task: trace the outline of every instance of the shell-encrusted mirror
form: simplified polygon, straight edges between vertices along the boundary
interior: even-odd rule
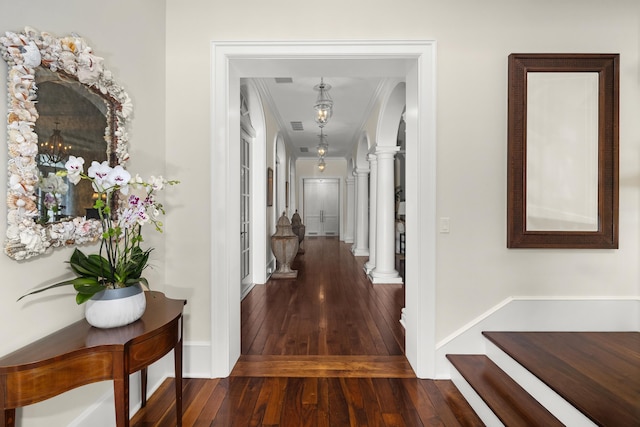
[[[93,194],[92,187],[83,188],[70,185],[55,172],[64,169],[64,164],[70,155],[81,156],[90,161],[108,161],[113,166],[119,164],[124,166],[128,158],[128,144],[127,125],[132,115],[132,106],[129,96],[114,80],[112,74],[104,65],[103,58],[96,56],[84,40],[75,34],[60,38],[48,33],[27,28],[21,33],[7,32],[0,40],[0,51],[8,66],[8,126],[7,141],[8,145],[7,234],[5,252],[11,258],[21,260],[42,254],[51,248],[95,242],[101,233],[100,221],[92,218]]]

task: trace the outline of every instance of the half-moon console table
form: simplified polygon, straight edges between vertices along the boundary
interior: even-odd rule
[[[15,408],[39,402],[80,386],[104,380],[114,380],[116,423],[118,427],[129,427],[129,375],[140,370],[142,375],[142,406],[146,405],[147,367],[173,349],[175,362],[175,382],[177,425],[182,426],[182,332],[183,328],[182,313],[186,301],[169,299],[159,292],[146,292],[147,309],[141,319],[127,326],[109,329],[99,329],[91,326],[84,320],[79,321],[1,358],[0,363],[0,403],[3,414],[4,426],[15,426]]]

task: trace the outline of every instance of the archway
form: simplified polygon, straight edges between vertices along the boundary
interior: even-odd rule
[[[289,216],[286,211],[285,188],[286,177],[288,172],[287,151],[283,137],[279,134],[276,140],[275,147],[275,189],[274,193],[275,197],[274,204],[275,202],[275,217],[278,218],[284,213]]]

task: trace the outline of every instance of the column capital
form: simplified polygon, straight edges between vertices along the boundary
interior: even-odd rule
[[[379,146],[376,146],[376,151],[375,153],[377,157],[381,159],[383,158],[388,159],[389,157],[393,158],[400,149],[400,147],[396,146],[398,145],[390,147],[377,145]]]
[[[400,150],[400,146],[376,146],[375,155],[381,157],[388,157],[389,155],[393,156]]]
[[[363,168],[359,167],[354,170],[354,176],[363,175],[365,175],[369,173],[371,169],[367,168]]]

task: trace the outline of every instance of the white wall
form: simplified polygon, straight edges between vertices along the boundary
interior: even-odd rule
[[[194,179],[207,169],[210,109],[208,40],[330,40],[389,39],[398,40],[431,39],[438,42],[437,111],[437,208],[438,216],[450,217],[451,233],[437,236],[437,336],[440,340],[509,296],[627,296],[640,294],[638,227],[638,152],[640,125],[635,118],[640,110],[639,27],[640,4],[635,0],[612,2],[569,0],[562,2],[514,2],[509,0],[461,1],[454,6],[434,1],[379,2],[374,6],[361,0],[325,3],[328,10],[340,10],[331,16],[332,25],[308,17],[315,13],[314,6],[295,3],[295,7],[254,1],[244,3],[199,1],[194,8],[185,8],[181,2],[168,0],[167,25],[168,80],[177,86],[168,86],[168,140],[179,139],[187,122],[189,137],[180,148],[168,146],[169,170],[177,170],[182,179]],[[507,56],[514,52],[617,52],[621,54],[620,183],[620,250],[507,250],[506,245],[506,180]],[[194,277],[194,296],[204,296],[209,292],[201,271],[192,271],[192,265],[178,261],[187,252],[180,250],[182,236],[168,233],[169,246],[175,253],[176,263],[186,266],[168,273],[175,279]],[[180,58],[189,61],[189,81],[200,90],[185,90],[178,82],[186,69]],[[204,321],[190,329],[191,338],[206,339],[208,331]],[[190,247],[200,255],[208,251],[206,242]],[[185,203],[196,195],[182,192]],[[174,164],[192,164],[189,172]],[[197,190],[208,193],[205,182]]]
[[[65,0],[54,3],[42,0],[35,0],[29,4],[4,2],[0,16],[0,31],[21,32],[26,25],[61,37],[74,32],[85,38],[96,54],[105,58],[105,64],[131,96],[134,107],[134,118],[129,132],[131,143],[129,169],[144,176],[164,173],[165,155],[164,105],[165,101],[165,6],[164,1],[146,0],[131,2],[123,0],[92,4],[79,0]],[[76,306],[73,292],[68,290],[56,291],[16,303],[17,298],[28,290],[69,274],[65,262],[71,254],[71,249],[62,249],[41,257],[17,262],[0,253],[0,269],[3,278],[0,289],[0,354],[6,354],[40,337],[82,318],[82,307]],[[66,425],[105,393],[111,393],[112,383],[105,382],[86,386],[42,403],[29,406],[20,411],[24,427],[35,426]],[[154,268],[147,275],[152,286],[158,290],[164,290],[164,238],[147,233],[149,244],[157,248],[152,254]],[[7,67],[5,61],[0,61],[0,115],[4,124],[7,113],[6,86]],[[6,132],[0,133],[0,163],[7,164]],[[6,230],[6,210],[3,206],[0,210],[0,233],[3,244]],[[1,173],[0,178],[3,200],[6,196],[6,173]],[[168,197],[166,205],[170,210],[176,208]],[[107,427],[115,422],[106,417]],[[138,393],[133,389],[134,404]],[[106,414],[114,418],[113,411]],[[155,380],[151,373],[150,384]]]
[[[28,4],[4,4],[0,20],[0,30],[19,30],[26,24],[61,35],[77,30],[102,57],[134,99],[135,115],[132,131],[132,169],[147,174],[166,167],[166,175],[183,181],[167,200],[166,251],[161,239],[153,239],[158,261],[152,282],[171,297],[187,299],[185,334],[186,343],[208,343],[217,319],[210,311],[210,282],[215,273],[208,270],[213,246],[224,250],[225,241],[210,242],[211,186],[222,170],[210,168],[211,149],[210,44],[212,40],[409,40],[426,39],[438,41],[437,112],[437,213],[451,219],[451,233],[437,236],[437,337],[441,340],[510,296],[640,296],[639,201],[640,89],[640,4],[635,0],[566,0],[562,2],[515,2],[511,0],[459,1],[454,5],[432,0],[401,0],[394,2],[330,1],[325,9],[339,11],[326,20],[311,19],[317,12],[315,5],[289,1],[275,3],[250,0],[243,3],[193,0],[188,5],[176,0],[159,0],[115,1],[98,4],[68,0],[55,3],[35,0]],[[616,52],[621,54],[620,132],[620,250],[506,250],[506,151],[507,55],[514,52]],[[24,291],[62,274],[69,251],[58,251],[51,255],[21,264],[0,255],[0,268],[4,278],[0,294],[0,352],[4,354],[82,316],[70,298],[51,295],[25,304],[14,302]],[[105,388],[92,392],[76,391],[24,410],[25,425],[64,425]],[[6,212],[0,209],[0,231],[5,232]],[[6,103],[0,103],[0,116],[6,116]],[[6,176],[0,173],[0,186],[6,187]],[[5,86],[0,84],[0,98],[5,98]],[[1,76],[7,72],[4,64],[0,66]],[[4,149],[0,161],[7,161]]]
[[[640,2],[628,1],[604,4],[596,1],[579,1],[520,3],[490,1],[481,5],[471,5],[458,15],[457,25],[439,35],[438,119],[438,216],[451,218],[451,234],[441,234],[438,243],[438,264],[437,333],[439,339],[509,296],[526,297],[552,296],[561,297],[638,296],[640,279],[638,272],[639,243],[638,155],[640,128],[637,116],[640,107],[639,30]],[[621,54],[620,100],[620,250],[562,250],[506,249],[506,181],[507,55],[513,52],[612,52]]]

